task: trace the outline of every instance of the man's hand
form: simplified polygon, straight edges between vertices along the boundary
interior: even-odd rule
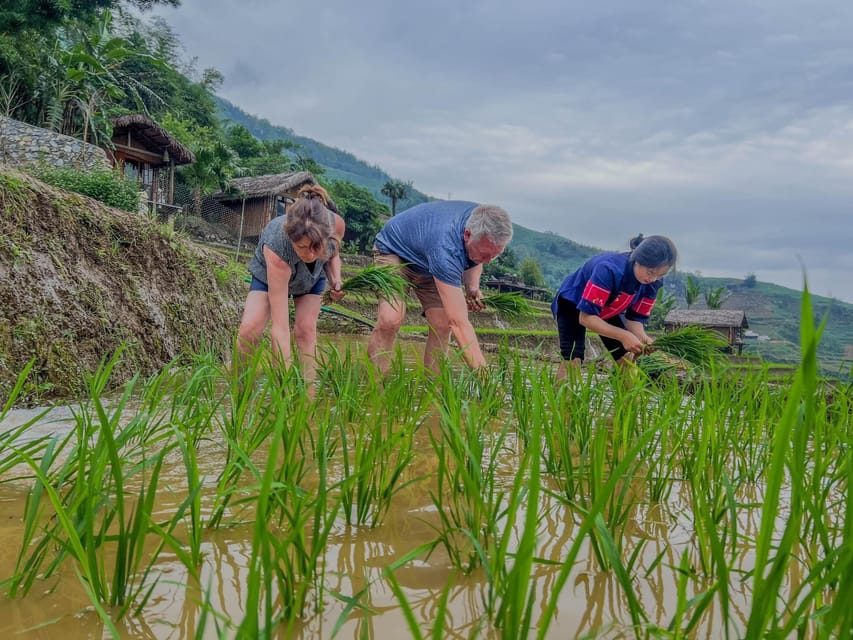
[[[477,289],[466,292],[466,300],[469,311],[477,312],[482,310],[486,307],[482,301],[483,297],[482,292],[478,289]]]

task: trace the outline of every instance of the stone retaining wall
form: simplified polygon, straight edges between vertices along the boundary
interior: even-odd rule
[[[110,169],[111,165],[103,149],[74,138],[0,115],[0,162],[19,167],[43,162],[54,167],[70,167],[91,169],[96,168],[105,168]]]

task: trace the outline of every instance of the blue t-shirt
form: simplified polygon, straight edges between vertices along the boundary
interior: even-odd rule
[[[463,272],[477,265],[466,254],[463,237],[466,224],[477,203],[462,201],[435,201],[417,205],[392,217],[378,234],[375,243],[378,251],[399,256],[415,271],[424,275],[430,275],[447,284],[461,287]]]
[[[579,311],[606,319],[624,313],[626,319],[646,323],[655,303],[657,292],[662,285],[662,279],[648,284],[641,284],[635,277],[629,253],[604,253],[590,258],[581,268],[564,279],[552,303],[552,312],[556,316],[559,297],[561,297],[575,304]]]

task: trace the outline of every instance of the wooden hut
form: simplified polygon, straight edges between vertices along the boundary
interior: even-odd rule
[[[317,183],[310,172],[293,172],[269,175],[231,179],[228,191],[221,191],[210,196],[210,200],[218,203],[228,210],[221,221],[230,228],[236,236],[252,238],[258,237],[262,230],[271,219],[283,212],[285,203],[295,197],[301,187]]]
[[[671,310],[664,318],[664,329],[668,332],[684,326],[699,326],[719,333],[723,338],[727,340],[732,349],[737,349],[739,355],[742,351],[745,331],[749,327],[745,312],[741,310],[704,309],[706,310]]]
[[[162,205],[172,205],[174,201],[174,175],[176,166],[195,162],[194,154],[148,116],[141,114],[132,114],[112,118],[113,134],[111,140],[113,148],[105,150],[115,167],[119,166],[125,175],[138,181],[142,190],[146,192],[151,207]]]
[[[501,293],[519,293],[524,297],[536,300],[550,300],[553,296],[553,292],[546,288],[530,286],[521,282],[505,279],[494,279],[483,282],[483,286],[494,289]]]

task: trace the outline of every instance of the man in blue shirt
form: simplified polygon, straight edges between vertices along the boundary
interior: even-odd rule
[[[486,362],[467,312],[483,309],[480,281],[482,266],[501,254],[512,238],[512,223],[506,211],[499,207],[463,201],[434,201],[415,206],[391,218],[377,236],[374,247],[374,260],[377,265],[401,265],[401,275],[410,283],[424,310],[425,317],[430,328],[424,353],[424,366],[435,371],[438,356],[446,353],[451,335],[456,339],[466,363],[473,369],[486,366]],[[368,343],[368,355],[383,373],[387,372],[396,337],[405,317],[405,299],[390,301],[380,300],[376,324]]]

